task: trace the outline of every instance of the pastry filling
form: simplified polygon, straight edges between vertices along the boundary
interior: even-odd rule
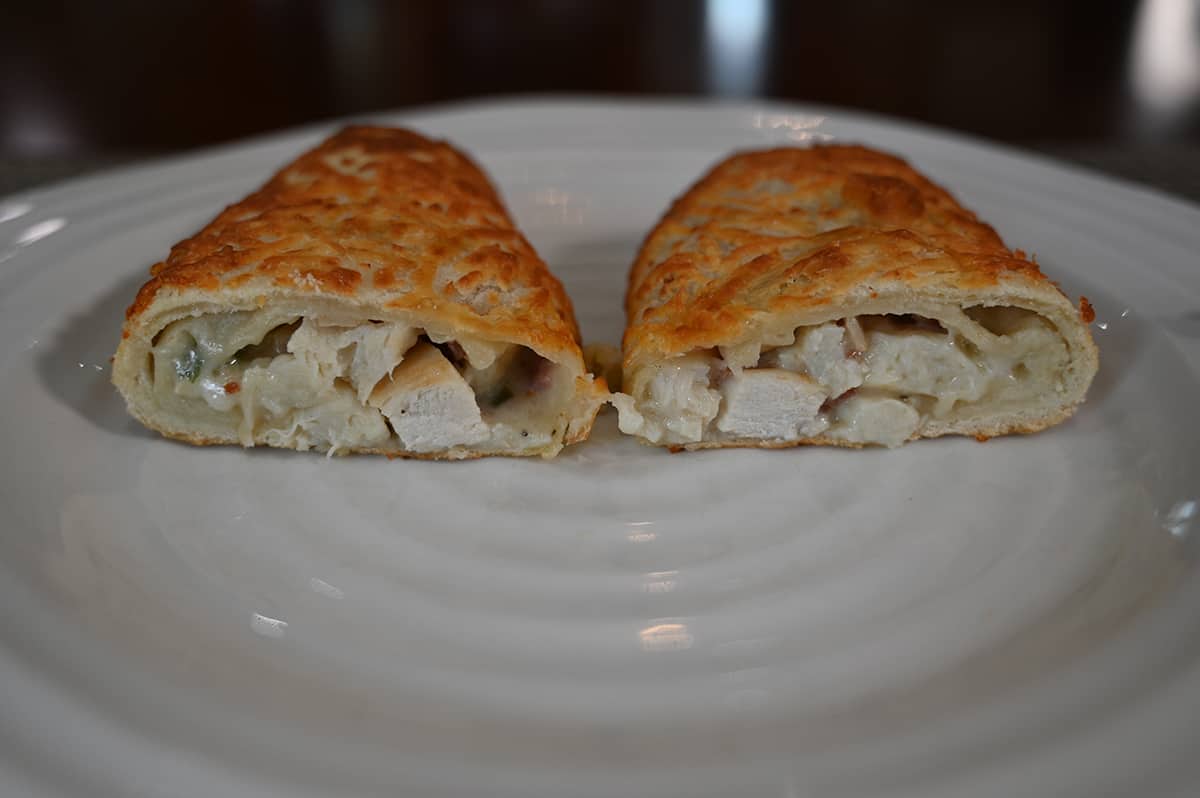
[[[447,336],[393,322],[342,324],[256,312],[234,312],[199,316],[174,322],[156,337],[145,371],[160,404],[205,428],[234,434],[244,446],[258,442],[334,452],[351,447],[422,453],[452,450],[528,450],[542,448],[559,438],[565,422],[561,415],[574,387],[572,374],[523,346]]]
[[[889,446],[898,446],[926,429],[973,417],[1015,411],[1063,390],[1062,376],[1070,360],[1066,343],[1049,322],[1031,310],[1009,307],[975,307],[951,322],[912,315],[863,315],[796,329],[782,339],[691,353],[642,369],[616,400],[622,431],[659,443],[682,445],[714,440],[785,441],[815,438]]]

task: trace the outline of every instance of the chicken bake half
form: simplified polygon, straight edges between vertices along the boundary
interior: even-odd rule
[[[441,458],[489,455],[554,455],[566,444],[585,439],[608,390],[586,372],[571,304],[562,287],[513,223],[483,172],[458,150],[405,130],[351,126],[284,168],[261,189],[229,208],[194,236],[174,246],[129,307],[112,378],[137,420],[165,435],[198,444],[235,444]]]
[[[615,397],[621,430],[648,443],[686,449],[738,446],[776,447],[811,444],[896,446],[917,438],[956,434],[985,437],[1038,431],[1067,419],[1082,401],[1099,365],[1089,326],[1093,313],[1084,298],[1077,309],[1027,256],[1007,249],[995,231],[900,159],[857,146],[820,146],[742,153],[725,160],[677,200],[644,243],[629,276],[623,349],[623,392]]]

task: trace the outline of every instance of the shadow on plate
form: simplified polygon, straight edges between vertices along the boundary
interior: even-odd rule
[[[112,356],[119,342],[125,311],[148,276],[148,266],[119,281],[81,313],[69,317],[56,329],[48,346],[42,347],[36,362],[37,373],[44,386],[56,397],[81,417],[107,432],[124,437],[157,438],[126,413],[123,400],[110,380]]]
[[[1175,333],[1182,336],[1195,339],[1200,339],[1200,310],[1183,313],[1164,322],[1165,326],[1170,330]]]

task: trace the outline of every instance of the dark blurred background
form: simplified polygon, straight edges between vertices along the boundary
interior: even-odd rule
[[[123,160],[209,144],[332,116],[494,95],[541,92],[767,98],[840,105],[923,121],[1029,147],[1200,199],[1200,0],[1081,1],[853,0],[818,2],[755,0],[439,0],[138,0],[5,2],[0,13],[0,192]]]

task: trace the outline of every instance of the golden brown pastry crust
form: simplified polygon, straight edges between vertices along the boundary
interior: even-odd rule
[[[373,311],[407,318],[462,335],[526,346],[575,374],[580,415],[563,442],[586,439],[592,419],[608,392],[585,372],[577,324],[566,292],[511,220],[494,188],[476,164],[452,146],[403,129],[355,126],[344,129],[276,173],[262,188],[222,212],[195,235],[175,245],[166,260],[156,264],[127,312],[113,378],[128,400],[133,392],[131,351],[147,343],[170,322],[195,313],[252,310],[277,302],[335,303],[374,318]],[[173,437],[195,443],[230,443],[156,424],[151,414],[131,400],[129,409],[145,424]]]
[[[445,142],[436,142],[407,130],[359,126],[346,128],[281,170],[261,189],[228,208],[195,235],[174,246],[166,260],[151,267],[151,276],[127,312],[126,336],[162,290],[199,291],[212,296],[227,288],[262,291],[264,299],[283,289],[294,294],[329,294],[400,310],[433,310],[456,330],[524,344],[555,362],[582,361],[577,327],[567,294],[513,223],[483,172],[465,155]]]
[[[829,145],[738,153],[721,162],[675,202],[644,242],[630,272],[626,298],[627,324],[623,340],[623,371],[626,383],[645,365],[690,352],[762,339],[764,331],[778,331],[863,313],[935,313],[937,306],[1010,305],[1036,311],[1057,326],[1072,354],[1072,371],[1067,377],[1069,399],[1062,406],[1000,425],[977,422],[949,426],[933,424],[920,435],[969,434],[982,437],[1039,430],[1067,418],[1082,399],[1098,365],[1098,355],[1087,326],[1089,304],[1077,309],[1023,252],[1009,250],[993,228],[899,158],[859,146]],[[688,449],[739,445],[775,447],[807,443],[859,445],[819,436],[795,441],[707,441],[685,445]]]

